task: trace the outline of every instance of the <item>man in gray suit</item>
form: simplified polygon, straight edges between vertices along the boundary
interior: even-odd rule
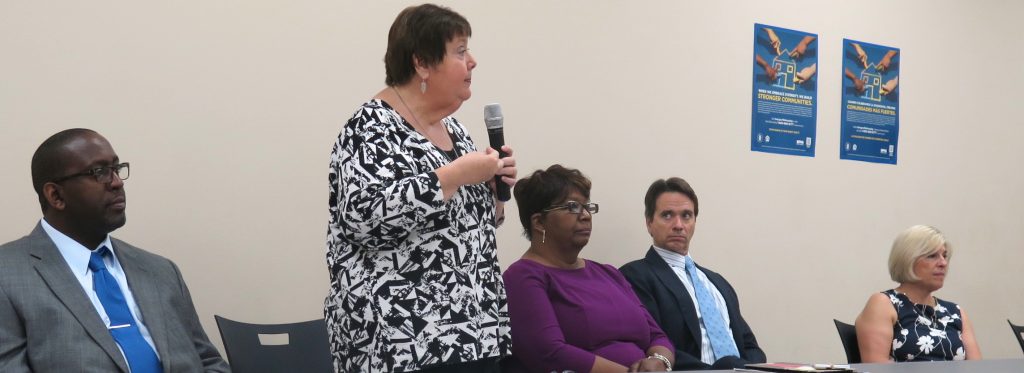
[[[124,181],[128,176],[128,163],[122,163],[107,140],[94,131],[83,129],[69,129],[55,134],[42,143],[33,156],[31,165],[33,184],[43,211],[43,217],[28,236],[0,246],[0,372],[186,372],[230,372],[229,368],[203,331],[187,288],[176,265],[169,260],[110,237],[110,233],[126,223]]]

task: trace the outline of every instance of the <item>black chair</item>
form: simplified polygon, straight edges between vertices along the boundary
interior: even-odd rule
[[[288,372],[333,373],[332,359],[329,344],[329,339],[324,319],[288,324],[251,324],[234,321],[215,315],[216,320],[223,342],[228,361],[234,373],[267,373]],[[282,339],[286,337],[287,341],[280,344],[263,344],[260,339],[260,335]]]
[[[1024,326],[1017,325],[1013,324],[1009,319],[1007,320],[1010,325],[1011,329],[1020,345],[1023,353],[1024,351]]]
[[[835,324],[845,351],[847,358],[849,364],[854,364],[861,363],[861,358],[857,339],[855,326],[841,322],[841,321],[834,319]]]

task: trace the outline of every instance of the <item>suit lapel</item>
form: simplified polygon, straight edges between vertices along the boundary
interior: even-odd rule
[[[53,242],[45,232],[40,224],[28,235],[32,243],[29,254],[36,259],[34,267],[40,276],[54,294],[74,316],[94,341],[103,349],[122,371],[128,372],[128,368],[120,351],[92,303],[88,298],[77,279]]]
[[[167,347],[168,334],[165,324],[166,320],[163,311],[166,306],[159,301],[159,288],[148,268],[140,263],[141,259],[140,254],[136,249],[120,241],[112,239],[112,243],[115,247],[119,262],[125,274],[128,285],[131,290],[134,300],[138,306],[141,317],[150,334],[159,355],[164,371],[170,371]]]
[[[701,341],[699,322],[696,311],[696,306],[693,302],[684,285],[678,276],[653,248],[650,248],[645,258],[651,265],[653,271],[658,279],[664,286],[675,298],[679,310],[685,310],[680,314],[685,320],[685,324],[689,330],[693,339],[691,340]]]

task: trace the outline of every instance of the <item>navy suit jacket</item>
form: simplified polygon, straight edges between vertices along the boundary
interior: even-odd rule
[[[701,361],[701,333],[695,305],[683,284],[677,275],[652,247],[645,258],[628,263],[619,269],[632,285],[636,294],[671,341],[675,347],[675,370],[709,369],[711,366]],[[758,345],[754,335],[740,313],[738,298],[733,288],[721,275],[698,265],[698,267],[721,293],[726,303],[730,319],[730,326],[741,358],[749,363],[766,363],[766,356]]]

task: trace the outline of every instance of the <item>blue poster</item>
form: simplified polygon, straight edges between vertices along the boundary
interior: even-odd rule
[[[893,164],[897,164],[899,125],[899,49],[895,48],[844,39],[842,64],[843,70],[840,152],[840,158],[870,162]]]
[[[816,74],[818,57],[817,35],[809,33],[759,24],[754,25],[754,52],[753,75],[751,150],[765,152],[813,157],[815,153],[817,84]]]

